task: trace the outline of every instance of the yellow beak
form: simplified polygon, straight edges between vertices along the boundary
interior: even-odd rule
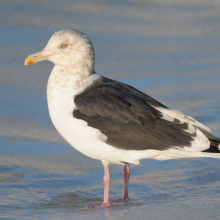
[[[39,53],[35,53],[28,56],[25,60],[24,65],[32,65],[38,62],[45,60],[47,60],[49,56],[47,55],[42,55],[42,52],[37,52]]]

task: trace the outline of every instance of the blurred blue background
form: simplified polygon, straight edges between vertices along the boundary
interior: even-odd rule
[[[0,218],[5,219],[121,219],[219,219],[220,189],[219,159],[197,159],[173,160],[161,162],[144,160],[140,166],[132,166],[132,174],[130,183],[131,201],[113,206],[106,210],[84,211],[80,208],[85,205],[101,203],[103,191],[102,177],[103,173],[102,164],[83,155],[67,144],[54,128],[49,117],[46,98],[47,79],[53,67],[51,62],[42,62],[32,66],[23,66],[24,60],[28,55],[42,50],[55,31],[72,28],[80,30],[88,35],[94,45],[96,54],[96,72],[100,74],[134,86],[171,108],[184,112],[210,127],[215,135],[220,136],[220,12],[220,1],[216,0],[162,0],[53,0],[1,0],[0,5],[0,128]],[[121,197],[123,184],[121,166],[111,166],[112,180],[110,195],[114,198]]]

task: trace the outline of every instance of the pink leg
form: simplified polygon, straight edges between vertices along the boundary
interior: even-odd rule
[[[110,173],[109,168],[108,166],[104,166],[104,173],[105,173],[103,178],[104,184],[105,185],[104,188],[104,197],[103,204],[99,206],[95,206],[91,207],[87,206],[83,208],[89,208],[93,209],[98,208],[107,207],[111,205],[109,202],[109,189],[111,177]]]
[[[131,171],[128,163],[125,163],[125,166],[123,171],[122,172],[124,176],[124,185],[123,196],[121,199],[110,201],[114,203],[118,202],[125,201],[129,200],[128,193],[128,187],[129,179]]]
[[[107,166],[105,167],[104,168],[105,174],[103,180],[105,185],[104,190],[104,198],[103,202],[102,207],[110,206],[111,204],[109,202],[109,188],[111,179],[110,170],[109,172],[109,167]]]

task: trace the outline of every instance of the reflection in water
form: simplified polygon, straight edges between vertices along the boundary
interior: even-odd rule
[[[94,206],[98,204],[96,203],[101,203],[102,201],[102,199],[94,198],[90,198],[81,194],[76,192],[72,192],[72,193],[63,194],[59,195],[54,198],[47,204],[42,204],[42,206],[70,206],[74,208],[82,208],[86,206]]]
[[[105,207],[104,210],[105,208],[105,214],[107,218],[111,219],[111,215],[109,213],[109,207]]]

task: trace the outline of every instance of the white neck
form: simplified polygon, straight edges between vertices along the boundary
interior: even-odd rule
[[[92,74],[92,76],[90,72],[84,70],[84,72],[80,69],[74,69],[70,67],[58,66],[56,65],[53,69],[50,76],[48,81],[47,92],[47,96],[49,111],[51,115],[54,110],[57,111],[66,111],[72,114],[73,111],[75,106],[74,105],[74,97],[78,94],[85,90],[93,81],[99,77],[97,74]]]
[[[70,88],[72,90],[78,90],[81,85],[85,79],[89,77],[91,75],[89,71],[84,70],[80,69],[75,69],[72,67],[58,66],[56,64],[51,73],[48,81],[47,92],[47,96],[49,101],[53,98],[52,94],[54,91],[55,90],[61,94],[69,92]]]

